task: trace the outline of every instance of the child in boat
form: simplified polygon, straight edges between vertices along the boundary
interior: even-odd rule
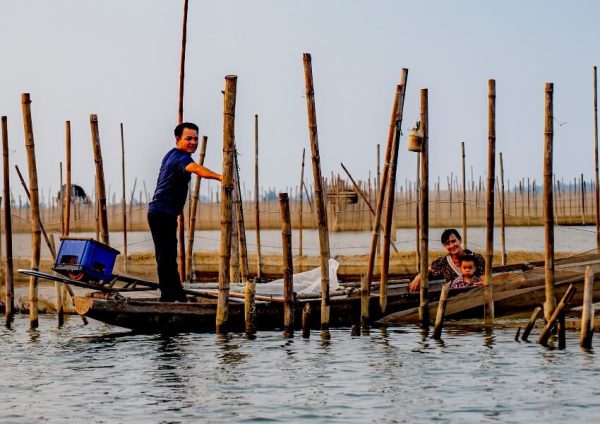
[[[460,264],[459,265],[461,274],[453,280],[450,287],[451,289],[458,288],[472,287],[479,286],[483,285],[481,278],[475,275],[477,270],[476,259],[473,255],[469,254],[464,254],[459,257]]]

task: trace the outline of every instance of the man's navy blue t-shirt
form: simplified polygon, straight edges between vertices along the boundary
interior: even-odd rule
[[[152,200],[149,205],[149,212],[159,212],[174,216],[181,214],[186,200],[189,182],[191,178],[191,174],[185,170],[186,166],[193,161],[191,154],[187,153],[176,148],[172,148],[164,157],[161,165],[156,187]]]

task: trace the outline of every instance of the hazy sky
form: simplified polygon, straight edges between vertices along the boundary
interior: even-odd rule
[[[323,174],[342,173],[341,161],[361,180],[375,170],[377,142],[384,150],[394,90],[402,67],[409,69],[403,128],[406,134],[418,116],[419,88],[429,88],[431,179],[460,172],[460,140],[466,143],[468,167],[473,166],[476,177],[486,172],[488,79],[497,79],[497,151],[503,151],[506,176],[513,181],[525,176],[541,181],[545,82],[555,82],[555,172],[568,179],[582,172],[593,178],[593,66],[599,63],[600,1],[507,0],[503,1],[361,1],[347,0],[281,1],[210,1],[190,0],[185,91],[185,119],[199,124],[202,133],[209,137],[206,165],[220,172],[222,152],[222,93],[225,74],[238,74],[236,133],[242,177],[249,189],[253,183],[253,117],[260,115],[260,184],[282,188],[299,183],[302,148],[309,150],[302,52],[312,53],[319,137]],[[64,121],[71,120],[73,135],[73,181],[92,191],[94,171],[88,115],[98,114],[107,185],[120,196],[121,179],[119,122],[125,126],[128,191],[136,177],[153,190],[161,158],[174,144],[172,130],[176,122],[183,0],[58,0],[16,1],[0,0],[0,114],[9,116],[10,162],[26,170],[20,94],[30,92],[40,187],[57,191],[59,183],[59,162],[64,160]],[[399,160],[398,179],[415,178],[415,155],[406,151],[404,137]],[[13,190],[18,194],[17,177],[11,173]]]

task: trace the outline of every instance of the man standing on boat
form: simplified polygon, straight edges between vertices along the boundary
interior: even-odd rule
[[[188,188],[192,173],[204,178],[222,181],[222,176],[209,169],[194,162],[191,156],[197,149],[199,140],[198,133],[199,129],[197,125],[188,122],[177,125],[174,131],[175,139],[175,146],[165,156],[162,161],[154,194],[148,209],[148,222],[154,243],[159,283],[161,294],[160,300],[166,302],[179,301],[184,303],[187,299],[183,290],[177,266],[177,216],[182,213],[187,196]]]

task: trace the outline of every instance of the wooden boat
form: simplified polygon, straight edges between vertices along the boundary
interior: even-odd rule
[[[216,304],[213,294],[196,290],[188,290],[191,302],[185,303],[161,302],[155,297],[137,298],[123,296],[122,292],[156,288],[156,283],[146,282],[128,277],[119,276],[125,283],[124,287],[117,288],[112,281],[110,288],[100,289],[74,299],[77,312],[92,319],[141,332],[168,332],[173,331],[210,332],[215,330]],[[508,268],[512,270],[494,276],[494,294],[496,315],[522,310],[530,310],[544,301],[544,271],[540,268],[525,267],[521,265]],[[386,315],[382,314],[379,307],[379,299],[376,284],[370,300],[370,319],[384,325],[393,325],[417,320],[416,308],[419,303],[419,293],[408,292],[406,282],[389,285]],[[351,285],[344,292],[332,296],[330,300],[330,327],[350,326],[358,323],[360,315],[360,293],[358,288]],[[571,305],[580,304],[585,266],[591,265],[600,272],[600,258],[594,257],[558,265],[555,273],[557,296],[561,296],[568,285],[573,282],[579,289]],[[451,296],[446,310],[447,316],[462,313],[482,314],[476,309],[483,304],[483,289],[479,288],[451,289]],[[256,303],[256,329],[280,329],[283,323],[283,305],[280,298],[264,298]],[[311,327],[319,329],[321,298],[303,299],[299,298],[295,310],[296,327],[300,325],[303,305],[309,303],[311,310]],[[240,299],[231,298],[229,304],[228,326],[233,331],[244,330],[244,306]],[[430,316],[434,318],[442,285],[442,281],[432,281],[430,285]],[[36,272],[38,277],[94,289],[98,289],[97,285],[90,286],[80,281],[72,281],[65,277]],[[600,286],[593,295],[600,301]],[[26,273],[33,271],[19,270]]]

